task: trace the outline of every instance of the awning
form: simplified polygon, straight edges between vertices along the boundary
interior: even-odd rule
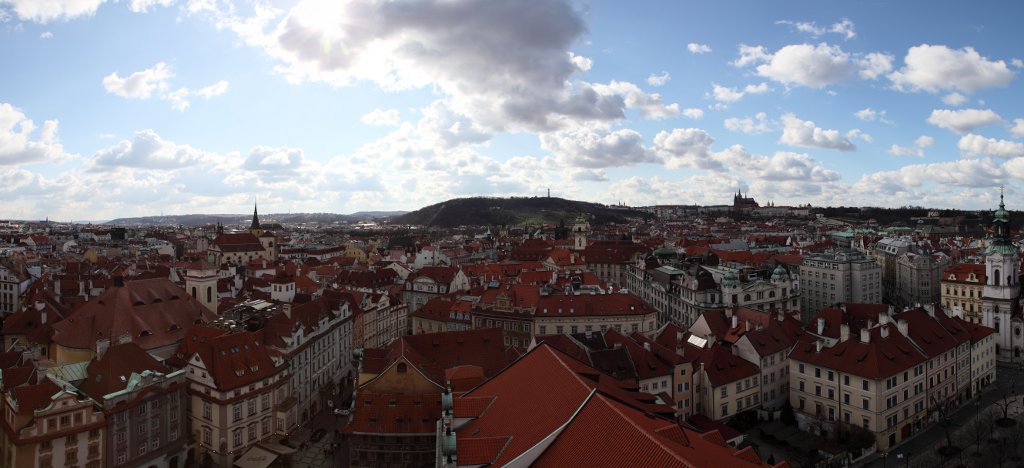
[[[285,455],[290,454],[296,452],[296,449],[276,442],[267,441],[259,444],[258,446],[263,448],[278,455]]]
[[[266,468],[269,466],[276,460],[277,456],[273,453],[257,446],[251,448],[234,463],[234,466],[241,468]]]

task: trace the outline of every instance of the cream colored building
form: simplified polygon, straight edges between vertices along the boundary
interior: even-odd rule
[[[959,264],[948,268],[943,272],[941,283],[941,306],[953,315],[959,316],[973,323],[981,324],[982,320],[982,299],[986,278],[985,271],[987,267],[983,264]]]
[[[657,325],[657,311],[645,302],[629,294],[612,293],[614,294],[554,294],[541,297],[533,314],[534,337],[552,334],[570,334],[590,332],[603,332],[609,328],[613,328],[627,335],[633,332],[653,332]]]
[[[859,330],[859,337],[850,338],[848,329],[834,346],[826,346],[823,340],[799,343],[792,351],[789,362],[791,378],[790,401],[802,429],[820,433],[833,431],[839,421],[867,429],[874,435],[878,449],[888,451],[923,427],[927,406],[926,357],[890,323]]]

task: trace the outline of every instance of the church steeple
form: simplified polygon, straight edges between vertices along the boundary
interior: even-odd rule
[[[252,221],[250,228],[250,230],[256,230],[260,229],[260,225],[258,217],[258,211],[256,202],[254,202],[254,211]]]

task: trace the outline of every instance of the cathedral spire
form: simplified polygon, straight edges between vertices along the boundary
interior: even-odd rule
[[[258,213],[257,204],[254,200],[254,211],[252,221],[250,228],[251,229],[260,229],[260,224],[258,218]]]

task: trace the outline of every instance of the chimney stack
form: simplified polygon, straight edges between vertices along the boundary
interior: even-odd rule
[[[817,320],[817,333],[819,336],[823,334],[825,325],[825,319],[820,317]]]
[[[900,333],[901,334],[908,337],[909,336],[908,331],[909,325],[908,327],[908,322],[904,319],[898,319],[897,322],[897,327]]]
[[[840,336],[839,341],[842,342],[847,341],[849,338],[850,332],[850,328],[848,324],[841,324],[840,327]]]
[[[889,323],[890,316],[886,313],[885,312],[881,312],[880,314],[879,312],[879,325],[883,326]]]
[[[822,339],[821,341],[820,339],[815,341],[816,348],[816,352],[819,353],[821,352],[823,345]]]
[[[931,318],[935,318],[935,305],[933,304],[925,304],[923,307]]]
[[[868,328],[862,328],[860,331],[860,341],[863,343],[870,343],[870,332]]]
[[[731,321],[731,327],[732,329],[736,329],[738,326],[738,320],[737,316],[733,315],[732,314]]]
[[[880,333],[882,338],[887,338],[889,335],[889,327],[886,325],[882,326],[881,325]]]

